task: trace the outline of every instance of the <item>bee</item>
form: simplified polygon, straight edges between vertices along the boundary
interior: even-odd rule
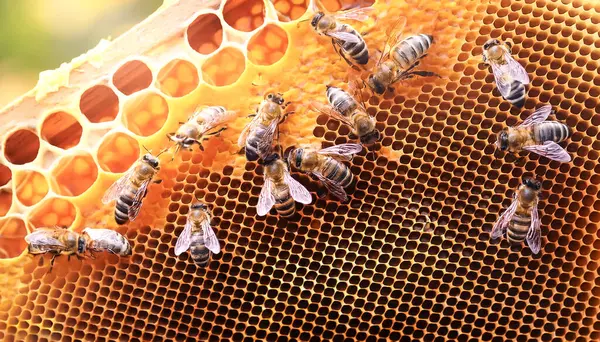
[[[525,102],[526,95],[525,86],[530,83],[529,77],[524,67],[514,60],[511,55],[512,45],[511,41],[502,42],[497,39],[489,39],[483,46],[483,64],[491,66],[497,87],[502,97],[518,108],[522,108]]]
[[[435,73],[427,71],[417,71],[413,69],[418,66],[423,58],[427,56],[427,52],[434,41],[433,35],[421,34],[410,36],[400,41],[401,32],[406,23],[406,18],[401,18],[393,25],[392,25],[386,34],[388,38],[383,51],[373,73],[368,78],[367,83],[373,92],[378,94],[382,94],[393,84],[399,81],[412,78],[415,76],[422,76],[424,77],[433,76],[442,77]]]
[[[198,266],[203,267],[207,265],[210,259],[211,253],[216,254],[220,254],[220,244],[211,226],[211,214],[206,205],[197,201],[192,205],[184,228],[177,240],[174,253],[178,256],[189,249],[193,260]]]
[[[204,151],[202,141],[208,140],[207,136],[212,136],[217,135],[227,128],[225,126],[215,130],[218,126],[222,125],[232,119],[237,114],[233,111],[229,111],[223,107],[219,106],[206,107],[200,110],[196,110],[192,116],[188,120],[180,126],[176,133],[166,134],[169,139],[177,144],[175,154],[181,149],[191,149],[192,144],[198,144],[201,151]]]
[[[288,164],[293,166],[303,172],[309,172],[316,176],[334,196],[343,201],[347,201],[347,195],[344,189],[353,183],[354,177],[349,167],[344,164],[343,161],[349,161],[353,155],[362,151],[362,144],[342,144],[318,150],[310,148],[298,148],[291,150],[287,158]]]
[[[318,11],[311,17],[311,25],[317,34],[332,38],[332,44],[335,51],[338,54],[351,66],[360,65],[366,65],[369,60],[369,50],[362,36],[358,31],[348,24],[341,23],[338,21],[347,19],[359,21],[364,21],[368,19],[368,13],[374,9],[366,6],[365,8],[358,8],[340,12],[333,14],[326,14],[322,11]]]
[[[520,243],[525,240],[534,254],[539,253],[541,248],[541,220],[538,214],[538,197],[541,187],[541,183],[533,178],[524,178],[522,185],[520,185],[509,208],[502,214],[494,225],[491,232],[491,238],[494,239],[501,237],[506,233],[507,239],[510,244]]]
[[[51,253],[52,255],[49,272],[52,270],[55,260],[58,255],[68,255],[70,260],[71,255],[74,255],[80,258],[86,253],[86,241],[84,237],[73,231],[59,227],[55,227],[53,228],[38,228],[25,236],[25,240],[28,244],[28,252],[33,255]],[[43,262],[42,258],[39,263]]]
[[[260,193],[257,208],[257,213],[260,217],[266,215],[274,206],[281,217],[291,217],[295,212],[295,201],[305,204],[310,204],[312,200],[311,195],[305,187],[297,181],[291,177],[285,162],[281,160],[280,155],[275,152],[264,159],[264,183]]]
[[[509,127],[504,129],[498,133],[496,144],[499,149],[503,151],[517,152],[524,150],[538,154],[552,160],[563,162],[570,162],[571,158],[567,151],[558,144],[571,136],[572,132],[570,128],[565,124],[553,121],[545,121],[552,111],[550,105],[546,105],[539,108],[519,125],[515,127]]]
[[[248,161],[253,161],[264,158],[271,151],[275,133],[278,129],[278,125],[285,120],[285,118],[290,112],[283,114],[284,99],[282,93],[267,93],[264,100],[261,103],[255,114],[248,116],[254,118],[245,126],[238,139],[238,146],[245,149],[245,154]]]
[[[143,200],[147,193],[148,186],[160,169],[158,155],[155,158],[151,153],[147,153],[126,172],[123,176],[110,186],[102,198],[102,203],[107,204],[116,199],[115,214],[115,221],[119,224],[126,224],[129,220],[133,221],[138,216]],[[154,183],[160,183],[162,180],[154,180]]]
[[[132,253],[132,249],[130,244],[124,236],[117,232],[109,229],[91,228],[86,228],[82,231],[82,235],[86,242],[87,249],[91,252],[100,252],[107,251],[122,256],[130,256]]]
[[[312,102],[312,109],[313,109],[345,124],[352,128],[353,134],[357,136],[362,144],[369,145],[377,142],[380,138],[380,133],[376,127],[376,120],[367,113],[366,109],[362,103],[359,104],[352,95],[339,88],[327,85],[326,89],[326,93],[329,105],[324,105],[317,102]]]

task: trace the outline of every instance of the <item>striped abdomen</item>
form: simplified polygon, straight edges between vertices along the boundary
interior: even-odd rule
[[[259,156],[258,146],[259,142],[263,139],[267,127],[262,124],[263,123],[258,123],[252,130],[249,134],[246,140],[245,153],[248,161],[255,161],[259,159],[260,155]]]
[[[129,220],[129,209],[133,203],[133,200],[137,191],[139,187],[135,184],[132,181],[127,188],[123,192],[119,197],[116,202],[115,213],[115,221],[121,225],[127,223]]]
[[[510,103],[516,107],[521,108],[524,106],[526,98],[526,90],[525,85],[517,81],[512,81],[511,88],[509,94],[504,98]]]
[[[357,43],[344,42],[340,41],[338,43],[346,55],[348,57],[354,60],[357,64],[364,65],[368,63],[369,58],[369,54],[367,46],[363,38],[355,29],[348,25],[342,25],[344,26],[343,30],[356,36],[360,41]]]
[[[353,180],[353,175],[349,168],[344,164],[335,159],[327,156],[323,164],[322,175],[337,184],[344,188],[350,186]]]
[[[209,249],[205,247],[205,242],[203,237],[202,228],[195,228],[191,235],[190,252],[191,256],[194,261],[198,266],[203,267],[207,265],[210,259],[210,255],[211,253]]]
[[[326,93],[327,98],[332,107],[334,107],[336,111],[346,116],[348,116],[354,112],[358,106],[356,100],[349,94],[340,88],[328,86]]]
[[[401,41],[392,51],[392,58],[399,67],[403,69],[408,69],[427,53],[427,51],[433,42],[433,38],[431,35],[419,34],[420,35],[411,36]]]
[[[280,185],[275,185],[273,192],[275,198],[275,202],[274,206],[280,216],[284,217],[288,217],[292,216],[295,212],[295,201],[291,196],[287,184]]]
[[[537,143],[542,144],[548,141],[553,141],[557,143],[561,142],[565,140],[570,137],[571,131],[569,127],[562,123],[549,121],[547,122],[543,122],[538,124],[533,127],[534,138]]]
[[[531,215],[524,215],[517,213],[515,213],[508,227],[507,232],[507,239],[510,244],[519,243],[525,240],[525,238],[531,225]]]

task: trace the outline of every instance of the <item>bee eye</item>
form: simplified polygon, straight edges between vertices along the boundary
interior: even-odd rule
[[[267,97],[267,99],[272,99],[273,97],[273,95],[272,94],[268,94]]]

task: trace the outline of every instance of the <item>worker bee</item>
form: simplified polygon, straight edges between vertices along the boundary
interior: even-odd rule
[[[344,189],[353,183],[354,177],[349,167],[342,163],[351,159],[353,155],[362,151],[362,145],[349,143],[333,146],[319,150],[311,148],[298,148],[291,150],[287,158],[288,164],[293,166],[303,172],[309,172],[318,178],[332,194],[342,201],[347,201],[347,195]]]
[[[508,127],[499,132],[496,144],[499,149],[503,151],[517,152],[524,150],[538,154],[547,158],[561,162],[567,162],[571,161],[570,155],[558,144],[570,137],[572,133],[570,128],[565,124],[553,121],[545,121],[552,111],[550,105],[546,105],[539,108],[519,125],[515,127]]]
[[[311,195],[305,187],[296,180],[292,178],[285,162],[281,160],[280,155],[275,152],[264,159],[264,183],[260,193],[257,208],[257,213],[260,217],[266,215],[274,206],[281,217],[291,217],[295,212],[295,201],[305,204],[310,204],[312,200]]]
[[[541,187],[541,183],[535,179],[529,178],[524,178],[514,197],[513,201],[509,208],[502,214],[494,225],[491,232],[491,238],[494,239],[501,237],[506,232],[507,239],[510,244],[519,243],[525,240],[534,254],[540,253],[541,245],[541,220],[538,214],[538,197]]]
[[[102,198],[102,203],[107,204],[116,199],[115,214],[115,221],[119,224],[124,224],[130,220],[133,221],[138,216],[143,200],[147,193],[148,186],[160,169],[158,155],[155,158],[151,153],[147,153],[127,171],[123,176],[110,186]],[[154,183],[160,183],[162,180],[155,180]]]
[[[203,151],[202,141],[208,140],[207,136],[215,136],[227,128],[223,127],[215,129],[232,119],[237,114],[233,111],[229,111],[220,106],[206,107],[200,110],[196,110],[192,116],[188,120],[180,126],[176,133],[167,134],[168,138],[177,144],[175,154],[181,149],[190,149],[193,144],[198,144],[201,151]]]
[[[270,153],[272,146],[275,134],[278,129],[278,125],[285,120],[285,118],[289,113],[283,114],[284,99],[282,93],[267,93],[264,99],[257,110],[256,114],[250,115],[253,119],[245,126],[238,139],[238,146],[245,149],[245,154],[248,161],[254,161],[260,158],[262,159]]]
[[[372,91],[378,94],[383,94],[393,84],[399,81],[412,78],[415,76],[422,76],[424,77],[433,76],[441,77],[434,72],[413,70],[419,65],[421,60],[425,57],[434,40],[433,35],[421,34],[410,36],[400,41],[401,32],[406,23],[406,18],[401,17],[386,33],[388,38],[383,51],[373,73],[368,78],[367,82]]]
[[[331,86],[326,86],[326,93],[329,105],[324,105],[317,102],[312,102],[312,109],[313,109],[345,124],[352,128],[353,134],[357,136],[362,144],[367,145],[373,144],[380,139],[380,133],[377,129],[375,119],[368,114],[363,103],[358,103],[352,95],[339,88]]]
[[[85,228],[82,232],[82,237],[85,238],[87,250],[91,252],[101,252],[106,251],[123,256],[128,256],[132,254],[132,249],[130,244],[124,236],[117,232],[109,229],[91,228]]]
[[[362,36],[358,31],[348,24],[341,23],[338,21],[347,19],[359,21],[363,21],[368,19],[368,13],[374,9],[366,6],[365,8],[357,8],[332,14],[326,14],[322,11],[318,11],[311,17],[311,25],[317,34],[332,38],[332,44],[335,51],[338,54],[351,66],[368,64],[369,59],[369,52],[366,44]]]
[[[211,226],[211,215],[206,205],[197,201],[192,205],[184,228],[177,240],[174,253],[178,256],[189,249],[193,260],[198,266],[203,267],[207,265],[210,259],[211,253],[216,254],[220,254],[220,244]]]
[[[508,100],[512,104],[519,108],[523,107],[525,100],[525,85],[530,83],[529,77],[524,67],[514,60],[511,55],[512,43],[511,41],[502,42],[497,39],[489,39],[483,46],[483,64],[491,66],[498,90],[504,99]]]
[[[25,240],[28,244],[28,252],[33,255],[51,253],[52,255],[49,272],[52,270],[56,257],[61,254],[68,255],[70,260],[71,254],[81,258],[86,251],[86,241],[84,237],[77,233],[61,227],[55,227],[53,228],[38,228],[25,236]],[[42,258],[39,262],[43,262]]]

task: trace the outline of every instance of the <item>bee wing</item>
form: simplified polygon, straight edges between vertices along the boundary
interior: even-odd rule
[[[290,172],[285,171],[284,176],[284,182],[289,186],[290,194],[295,201],[305,204],[310,204],[312,201],[312,197],[309,191],[300,183],[293,178],[289,173]]]
[[[525,85],[530,83],[529,77],[524,67],[511,56],[509,52],[505,52],[505,58],[506,64],[505,64],[512,79],[517,81]]]
[[[116,200],[127,186],[130,178],[133,172],[133,166],[125,174],[111,185],[106,191],[103,196],[102,201],[103,204],[107,204],[114,200]]]
[[[205,134],[218,126],[222,125],[226,123],[235,117],[236,112],[232,111],[226,111],[217,115],[211,115],[205,119],[200,130],[201,134]]]
[[[349,20],[364,21],[369,19],[369,14],[375,10],[371,7],[365,7],[363,8],[356,8],[348,10],[335,13],[333,16],[336,20],[345,20],[345,19]]]
[[[264,183],[260,193],[257,208],[257,214],[262,217],[268,213],[275,203],[275,199],[272,193],[273,184],[271,180],[267,177],[265,177]]]
[[[519,125],[516,127],[522,127],[527,126],[538,123],[544,122],[552,112],[552,106],[550,105],[546,105],[539,108],[533,113],[528,117]]]
[[[174,253],[177,257],[178,256],[183,253],[189,249],[191,244],[191,239],[192,225],[193,227],[192,221],[188,218],[185,225],[176,242]]]
[[[210,250],[213,254],[219,254],[220,252],[220,244],[210,224],[210,220],[206,220],[202,222],[203,231],[203,235],[206,248]]]
[[[347,195],[343,187],[327,178],[320,173],[316,172],[312,172],[325,186],[331,194],[332,194],[340,200],[342,201],[346,201],[347,199]]]
[[[318,151],[319,154],[329,155],[334,157],[346,160],[350,160],[353,155],[358,153],[362,151],[363,147],[361,144],[349,143],[332,146]]]
[[[387,38],[379,60],[377,64],[378,66],[384,58],[389,54],[393,46],[394,46],[399,42],[402,35],[402,32],[405,26],[407,21],[405,17],[400,17],[395,23],[386,30],[386,34]]]
[[[548,141],[541,145],[535,145],[527,146],[523,147],[523,149],[537,154],[545,157],[549,159],[561,162],[571,162],[571,157],[566,150],[556,143],[552,141]]]
[[[241,149],[242,148],[246,146],[246,140],[250,132],[252,127],[254,127],[256,122],[257,122],[258,115],[257,115],[244,127],[238,139],[238,145]]]
[[[340,31],[330,31],[326,33],[326,35],[339,41],[346,43],[358,43],[361,41],[359,37],[352,33]]]
[[[511,89],[511,85],[513,80],[510,73],[510,69],[507,68],[508,64],[500,64],[494,61],[490,60],[488,61],[492,68],[492,72],[494,76],[497,87],[501,95],[505,98],[509,96]]]
[[[318,102],[314,102],[312,103],[311,104],[311,108],[316,111],[326,115],[347,125],[354,129],[354,124],[350,119],[336,111],[332,106],[323,104]]]
[[[258,146],[258,153],[261,158],[265,157],[271,152],[273,143],[274,135],[279,122],[278,120],[273,120],[269,125],[264,132],[263,137],[259,142],[257,148]]]
[[[138,215],[141,208],[142,202],[142,201],[146,195],[148,186],[151,181],[151,179],[146,179],[140,186],[134,196],[132,205],[129,208],[128,215],[130,220],[133,222]]]
[[[31,245],[35,245],[39,250],[46,251],[61,249],[65,249],[66,247],[60,240],[56,238],[57,229],[51,228],[38,228],[29,234],[24,238],[27,243]]]
[[[498,219],[498,220],[494,225],[491,232],[491,239],[495,239],[500,237],[504,235],[511,220],[516,211],[518,202],[515,196],[512,203],[506,210]]]
[[[534,254],[538,254],[541,249],[541,220],[538,213],[537,203],[532,207],[531,225],[526,237],[527,243]]]
[[[93,228],[86,228],[82,231],[82,235],[87,235],[91,240],[96,241],[100,240],[109,241],[115,241],[122,235],[117,232],[109,229]]]

